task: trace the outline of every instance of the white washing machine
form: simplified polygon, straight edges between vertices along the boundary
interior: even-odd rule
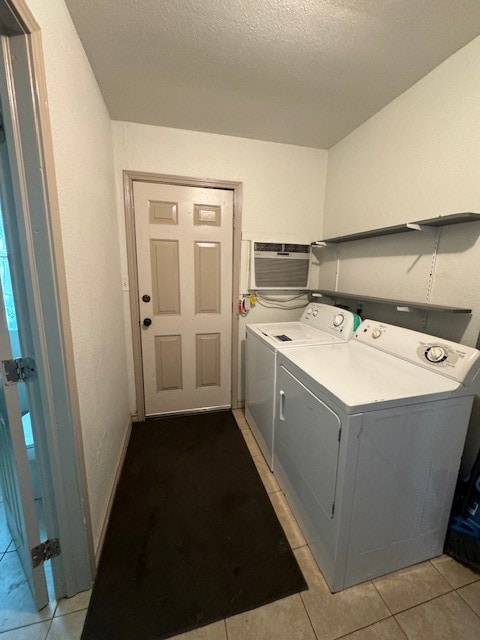
[[[316,345],[328,345],[349,340],[360,321],[357,315],[339,308],[319,303],[311,303],[305,309],[299,321],[284,323],[254,324],[246,325],[246,379],[245,410],[246,418],[269,466],[273,471],[273,455],[276,357],[279,350]]]
[[[431,558],[441,554],[474,395],[480,388],[480,352],[472,348],[406,329],[365,320],[350,342],[325,348],[293,349],[279,353],[277,360],[277,408],[275,428],[275,474],[301,526],[327,582],[333,592]]]

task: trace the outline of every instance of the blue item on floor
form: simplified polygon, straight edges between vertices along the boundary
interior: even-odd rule
[[[460,516],[455,516],[452,520],[450,524],[450,528],[455,531],[469,535],[475,538],[480,538],[480,525],[477,524],[469,518],[463,518]]]
[[[461,562],[480,570],[480,451],[479,451],[468,480],[458,482],[448,531],[445,544],[445,552]]]

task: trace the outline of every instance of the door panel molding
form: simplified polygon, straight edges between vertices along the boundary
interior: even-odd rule
[[[242,182],[208,179],[124,170],[123,175],[125,217],[128,271],[130,287],[129,293],[135,385],[137,413],[137,420],[145,420],[145,409],[140,329],[141,323],[139,300],[137,257],[135,234],[134,204],[133,189],[134,182],[148,182],[161,184],[229,190],[233,192],[233,250],[232,273],[231,377],[231,408],[238,408],[238,366],[239,362],[238,353],[239,320],[237,308],[240,278],[241,236],[241,223],[243,199],[243,186]]]
[[[151,266],[152,272],[152,289],[153,315],[180,315],[179,253],[179,245],[178,240],[160,239],[150,239]]]
[[[182,361],[182,342],[181,335],[158,335],[154,337],[155,360],[157,391],[172,390],[183,390]]]
[[[207,334],[196,334],[196,384],[197,388],[221,385],[221,358],[220,354],[221,344],[221,338],[220,333],[211,333]]]
[[[212,314],[221,314],[221,244],[217,242],[194,241],[194,248],[195,314],[201,314],[205,313]]]

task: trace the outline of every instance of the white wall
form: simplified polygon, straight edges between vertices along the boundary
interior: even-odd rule
[[[456,212],[480,212],[480,38],[477,38],[450,58],[340,142],[329,151],[324,228],[327,237]],[[472,317],[430,313],[424,331],[475,346],[480,328],[480,298],[478,294],[478,275],[480,271],[480,222],[444,228],[441,232],[438,256],[433,277],[429,276],[432,266],[433,240],[428,234],[412,233],[341,245],[339,290],[427,302],[431,283],[430,303],[472,307]],[[421,330],[421,314],[403,314],[384,306],[365,305],[366,315]],[[480,445],[480,428],[477,408],[467,441],[466,462],[471,462],[471,457]],[[325,287],[332,285],[332,256],[326,255],[321,281]]]
[[[42,33],[54,150],[64,252],[74,351],[94,542],[97,546],[129,418],[123,309],[118,231],[114,188],[111,122],[94,76],[63,0],[28,0],[29,7],[41,27]]]
[[[120,122],[113,122],[115,174],[123,269],[127,274],[122,173],[125,169],[200,178],[239,181],[243,183],[243,208],[242,237],[304,242],[309,242],[321,236],[327,154],[324,150],[167,128]],[[286,312],[257,308],[248,315],[248,322],[272,321],[299,317],[301,311]],[[125,293],[125,321],[127,325],[128,370],[133,375],[130,329],[130,313],[127,293]],[[135,410],[133,377],[130,381],[130,399],[132,411]],[[244,323],[242,319],[239,349],[244,338]]]

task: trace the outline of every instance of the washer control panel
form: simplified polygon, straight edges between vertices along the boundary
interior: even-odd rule
[[[465,385],[469,385],[480,369],[480,353],[477,349],[418,332],[388,324],[365,320],[357,330],[354,336],[354,340],[386,352],[398,357],[456,380]]]
[[[339,336],[348,340],[352,337],[354,325],[354,314],[349,311],[330,305],[319,303],[310,303],[306,308],[302,314],[301,321],[317,329],[323,330]]]

